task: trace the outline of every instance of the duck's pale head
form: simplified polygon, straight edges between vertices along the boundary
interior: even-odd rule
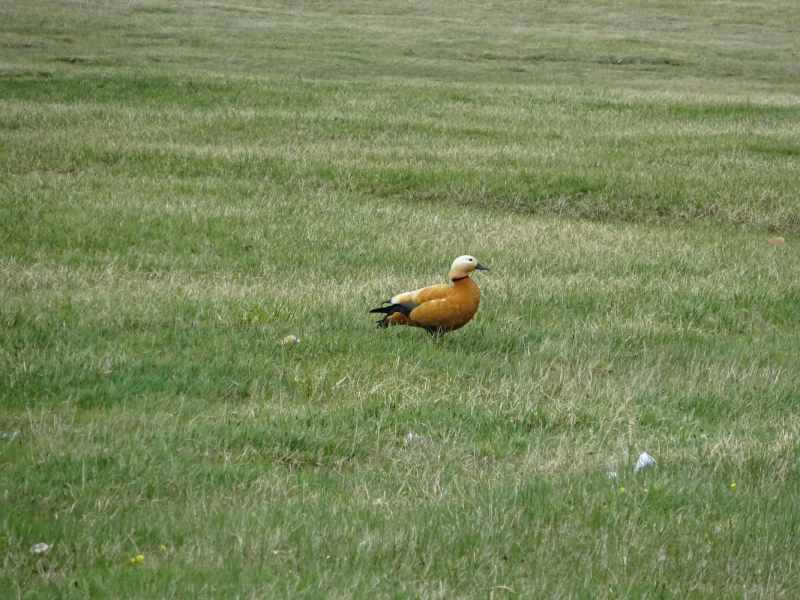
[[[488,268],[482,265],[473,257],[469,255],[463,255],[456,258],[451,267],[450,275],[450,279],[453,280],[461,279],[468,276],[473,270],[488,270]]]

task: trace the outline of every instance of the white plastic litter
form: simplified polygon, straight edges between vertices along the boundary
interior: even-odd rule
[[[53,546],[46,543],[38,543],[31,548],[31,553],[40,554],[44,553],[51,549]]]
[[[651,456],[645,452],[642,452],[639,456],[634,467],[634,473],[636,473],[643,468],[648,466],[657,464],[657,461]]]

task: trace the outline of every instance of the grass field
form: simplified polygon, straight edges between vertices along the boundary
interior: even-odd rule
[[[794,1],[404,2],[0,1],[0,596],[6,598],[797,598],[800,592],[800,43],[800,14]],[[476,320],[439,340],[413,328],[376,329],[368,309],[397,292],[445,281],[453,257],[470,252],[492,270],[473,275],[484,295]],[[640,452],[650,453],[658,463],[633,474]]]

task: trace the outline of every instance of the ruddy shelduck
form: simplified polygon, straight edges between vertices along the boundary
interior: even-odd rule
[[[441,334],[461,328],[472,319],[478,310],[480,295],[478,287],[468,275],[475,270],[488,270],[473,257],[466,254],[455,259],[450,270],[452,285],[442,284],[434,285],[409,292],[399,294],[383,302],[384,306],[371,310],[370,313],[382,313],[386,314],[377,324],[380,329],[391,325],[406,325],[423,328],[431,334]]]

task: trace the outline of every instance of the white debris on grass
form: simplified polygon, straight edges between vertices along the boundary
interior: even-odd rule
[[[52,545],[43,542],[34,545],[30,551],[35,554],[40,554],[44,553],[48,551],[52,548]]]
[[[644,452],[639,455],[639,456],[634,467],[634,473],[636,473],[643,468],[648,466],[657,464],[657,461],[651,456],[648,453]]]

